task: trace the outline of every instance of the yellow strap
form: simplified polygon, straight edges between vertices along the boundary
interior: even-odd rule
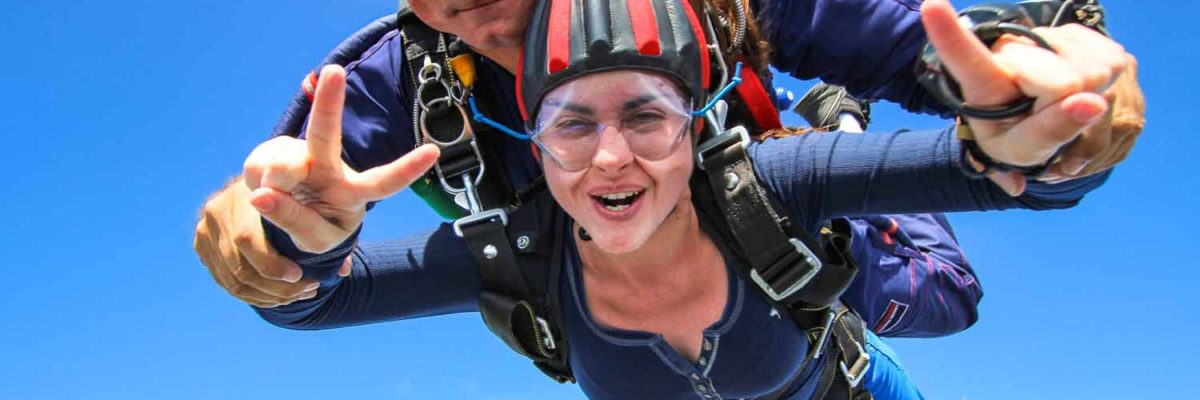
[[[464,87],[468,89],[472,88],[476,77],[473,57],[469,54],[462,54],[449,59],[449,64]]]

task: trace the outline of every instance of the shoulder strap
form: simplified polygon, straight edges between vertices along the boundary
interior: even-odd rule
[[[746,263],[735,263],[737,272],[745,281],[750,282],[772,307],[789,315],[809,336],[811,350],[804,362],[816,361],[826,352],[837,358],[827,360],[820,378],[817,398],[853,398],[862,392],[861,379],[869,365],[869,357],[863,348],[865,327],[860,317],[841,303],[840,298],[858,271],[850,252],[850,225],[846,219],[834,219],[816,239],[793,223],[785,208],[779,207],[757,178],[746,148],[750,140],[745,128],[739,125],[701,144],[697,152],[698,172],[693,176],[692,189],[699,210],[709,219],[717,221],[718,231]],[[791,387],[790,383],[766,398],[776,399]]]
[[[514,351],[532,360],[537,368],[559,383],[575,382],[568,361],[568,348],[566,338],[563,334],[559,296],[559,283],[562,261],[562,238],[558,234],[564,231],[566,220],[542,184],[538,193],[532,195],[527,204],[510,213],[507,228],[495,221],[464,227],[463,232],[473,256],[479,261],[482,275],[483,289],[479,302],[480,313],[488,328]]]

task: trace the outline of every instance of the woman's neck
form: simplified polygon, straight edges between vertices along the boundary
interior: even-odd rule
[[[701,261],[711,257],[715,247],[701,229],[696,211],[689,196],[685,196],[660,226],[640,248],[632,252],[621,254],[608,253],[591,242],[580,239],[577,233],[575,239],[583,267],[590,272],[633,286],[654,285],[658,287],[686,285],[697,274],[696,265]]]

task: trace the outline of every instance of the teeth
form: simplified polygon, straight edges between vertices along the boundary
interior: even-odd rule
[[[610,206],[606,205],[605,208],[610,211],[617,212],[624,210],[630,207],[629,205]]]
[[[621,192],[617,193],[604,194],[598,196],[608,200],[622,200],[634,196],[639,192]]]

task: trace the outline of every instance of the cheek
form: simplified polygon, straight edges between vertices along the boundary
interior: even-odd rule
[[[566,211],[573,216],[577,215],[576,211],[582,206],[586,206],[586,204],[581,205],[579,201],[573,197],[574,190],[582,178],[583,173],[575,172],[566,172],[559,167],[553,162],[542,162],[542,166],[547,187],[556,201]]]

